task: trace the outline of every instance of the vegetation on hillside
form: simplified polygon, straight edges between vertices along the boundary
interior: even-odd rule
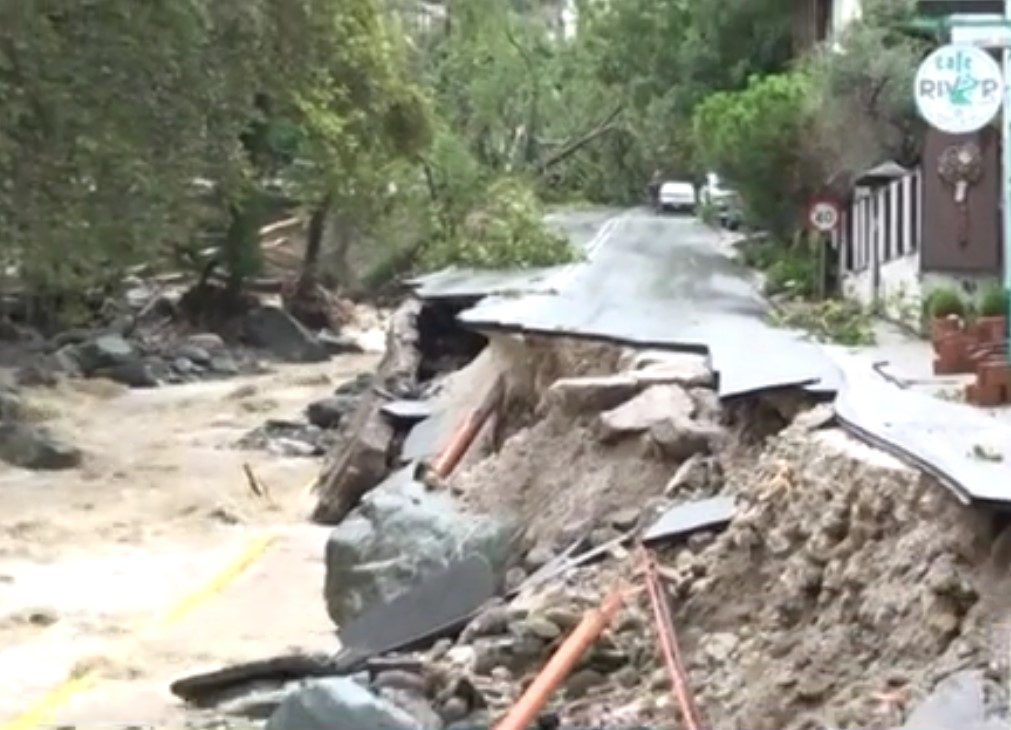
[[[633,0],[607,4],[579,1],[576,34],[564,37],[556,24],[558,0],[452,0],[440,16],[411,0],[154,0],[7,4],[0,11],[0,252],[8,277],[31,294],[32,312],[49,316],[86,301],[89,293],[113,291],[130,267],[168,262],[193,268],[237,299],[245,280],[259,271],[258,229],[288,211],[308,217],[308,249],[296,292],[310,293],[319,281],[351,285],[405,270],[449,265],[532,266],[571,261],[576,253],[542,224],[541,203],[575,200],[617,204],[639,203],[652,170],[696,178],[713,168],[740,189],[751,222],[787,241],[798,227],[798,202],[822,185],[846,186],[853,174],[885,157],[915,161],[920,131],[906,92],[923,44],[898,32],[905,0],[877,0],[846,40],[846,51],[793,59],[787,3],[770,0]]]

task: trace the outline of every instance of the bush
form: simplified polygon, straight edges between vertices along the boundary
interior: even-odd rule
[[[983,317],[997,317],[1008,316],[1009,298],[1007,291],[999,284],[992,284],[985,289],[982,295],[979,306],[979,314]]]
[[[751,79],[742,91],[713,93],[695,109],[694,132],[701,155],[709,168],[717,171],[738,191],[748,210],[755,214],[755,222],[779,237],[787,237],[793,233],[808,195],[821,178],[812,179],[812,172],[806,168],[801,151],[812,121],[811,84],[808,74],[799,71]]]
[[[443,231],[426,248],[422,257],[423,269],[431,270],[453,266],[500,269],[542,267],[573,262],[579,259],[579,254],[566,237],[550,229],[544,222],[544,210],[529,186],[514,178],[505,178],[488,187],[486,202],[471,213],[456,232]]]
[[[925,300],[925,308],[929,317],[935,319],[948,317],[953,315],[959,317],[965,317],[968,312],[968,307],[963,299],[955,289],[949,287],[937,288],[929,294]]]
[[[821,342],[834,343],[850,346],[864,346],[874,344],[876,340],[870,315],[858,302],[842,299],[831,299],[816,303],[793,303],[785,311],[774,319],[781,326],[805,330]]]

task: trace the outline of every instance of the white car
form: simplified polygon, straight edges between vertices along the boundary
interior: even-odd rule
[[[697,205],[696,187],[690,182],[667,181],[661,185],[658,195],[658,202],[661,211],[677,211],[694,212]]]
[[[724,210],[732,201],[735,195],[734,191],[723,186],[718,176],[714,173],[708,173],[706,177],[706,182],[702,192],[703,199],[707,205],[714,207],[719,211]]]

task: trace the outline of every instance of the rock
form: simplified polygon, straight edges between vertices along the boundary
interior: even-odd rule
[[[425,697],[412,691],[384,688],[379,693],[381,698],[388,700],[395,706],[406,712],[425,730],[442,730],[444,722]]]
[[[570,378],[562,378],[554,382],[545,393],[545,403],[559,408],[566,413],[577,414],[596,414],[616,407],[631,398],[639,391],[640,387],[636,379],[630,375],[619,374],[609,376]]]
[[[673,418],[688,421],[694,413],[695,407],[690,397],[684,389],[676,385],[656,385],[648,388],[637,396],[616,408],[601,414],[599,423],[602,441],[614,441],[626,435],[646,432],[654,425]]]
[[[541,639],[548,641],[552,641],[562,635],[560,627],[546,618],[535,616],[531,616],[524,620],[522,624],[524,630]]]
[[[576,698],[585,696],[588,691],[605,683],[606,679],[601,673],[591,669],[582,669],[572,674],[565,683],[565,688],[567,695],[571,698]]]
[[[384,688],[397,689],[412,692],[424,695],[426,691],[426,682],[423,677],[415,673],[403,670],[388,670],[378,674],[373,682],[373,686],[379,689]]]
[[[499,604],[491,606],[481,611],[465,628],[461,635],[460,641],[467,644],[477,638],[506,634],[508,629],[511,613],[507,606]]]
[[[370,403],[368,398],[357,407],[366,411],[356,410],[354,422],[363,422],[362,428],[354,433],[340,454],[336,454],[332,464],[320,477],[320,495],[312,516],[315,521],[333,524],[340,523],[366,493],[381,482],[389,473],[389,453],[394,434],[393,428],[374,403]]]
[[[689,393],[696,406],[696,421],[718,424],[720,422],[722,411],[722,405],[716,392],[709,388],[700,388],[691,388]]]
[[[266,730],[367,730],[426,730],[425,726],[407,712],[348,678],[328,678],[307,683],[304,687],[288,696],[266,724]]]
[[[505,590],[508,592],[518,589],[527,578],[527,573],[522,567],[514,567],[507,570],[504,581]]]
[[[171,366],[175,372],[181,375],[190,375],[199,372],[200,368],[187,358],[181,357],[177,357],[172,361]]]
[[[582,613],[576,606],[554,606],[545,610],[543,615],[547,619],[558,626],[564,631],[569,631],[576,627],[582,619]]]
[[[15,378],[18,385],[29,387],[53,387],[57,385],[58,379],[54,368],[50,358],[46,358],[45,361],[28,364],[18,370]]]
[[[512,643],[512,639],[497,639],[483,638],[476,641],[473,645],[473,663],[471,669],[476,675],[488,675],[497,668],[503,667],[510,671],[507,665],[510,659],[509,652]]]
[[[264,305],[251,310],[243,321],[243,336],[251,345],[266,350],[283,361],[305,363],[326,361],[329,357],[326,349],[310,331],[280,308],[274,306]]]
[[[528,572],[532,573],[550,562],[554,557],[554,551],[549,547],[545,545],[536,545],[525,554],[523,566]]]
[[[193,344],[185,344],[176,349],[175,354],[176,358],[183,358],[201,366],[208,366],[211,361],[211,354],[205,349]]]
[[[19,395],[11,389],[5,388],[0,388],[0,421],[14,421],[20,418],[23,412],[23,404]]]
[[[119,335],[112,334],[100,336],[85,342],[77,348],[77,359],[84,374],[90,377],[99,369],[108,368],[114,368],[135,363],[139,360],[139,355],[132,345]]]
[[[49,362],[51,362],[53,369],[69,376],[74,377],[81,375],[82,371],[77,348],[72,345],[66,345],[53,352],[49,357]]]
[[[74,468],[80,465],[84,455],[80,449],[56,437],[43,427],[26,424],[25,423],[0,423],[0,459],[19,467],[36,470],[58,470]]]
[[[450,724],[461,721],[467,717],[470,713],[470,709],[467,702],[463,698],[456,696],[452,696],[445,701],[439,709],[439,713],[445,723]]]
[[[609,519],[610,525],[621,532],[625,532],[635,527],[639,523],[640,511],[638,508],[624,508],[612,513]]]
[[[335,395],[315,401],[307,407],[306,414],[309,421],[314,425],[324,429],[335,429],[347,415],[355,410],[358,400],[349,396],[339,396]]]
[[[676,461],[684,461],[696,454],[714,452],[717,443],[723,436],[723,431],[717,426],[693,421],[676,414],[653,424],[649,429],[650,440],[663,457]]]
[[[221,353],[212,356],[208,365],[210,371],[224,375],[234,375],[239,373],[239,366],[231,355],[227,353]]]
[[[136,360],[115,365],[101,367],[94,369],[90,372],[90,377],[99,378],[105,378],[132,388],[150,388],[157,387],[159,383],[148,364],[140,360]]]
[[[413,478],[413,465],[396,473],[363,498],[360,507],[333,531],[327,543],[325,593],[328,612],[336,624],[341,625],[368,606],[388,601],[422,580],[427,574],[445,567],[455,560],[477,553],[484,556],[499,576],[513,547],[517,526],[504,519],[464,513],[449,494],[429,491]]]
[[[703,355],[670,352],[660,359],[636,369],[636,375],[642,382],[663,383],[677,384],[687,389],[697,387],[710,388],[714,385],[714,376],[707,363],[707,358]]]
[[[707,635],[702,641],[702,653],[713,665],[720,666],[727,666],[727,662],[731,659],[739,643],[738,639],[735,635],[728,633],[717,633]]]
[[[717,491],[722,487],[723,477],[722,468],[715,458],[696,453],[692,455],[680,465],[664,489],[664,495],[669,497],[684,492],[691,492],[695,493]]]
[[[364,349],[355,339],[343,334],[337,334],[324,330],[319,333],[318,338],[323,347],[332,355],[353,354],[360,354],[364,353]]]
[[[213,354],[225,351],[226,346],[222,338],[216,333],[196,333],[188,336],[185,341],[187,346],[195,347]]]

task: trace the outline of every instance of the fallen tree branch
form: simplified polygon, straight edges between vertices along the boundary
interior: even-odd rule
[[[582,148],[599,137],[617,128],[614,122],[623,110],[624,106],[618,106],[611,112],[595,127],[580,137],[566,144],[563,148],[540,163],[538,170],[542,173],[573,155]]]

